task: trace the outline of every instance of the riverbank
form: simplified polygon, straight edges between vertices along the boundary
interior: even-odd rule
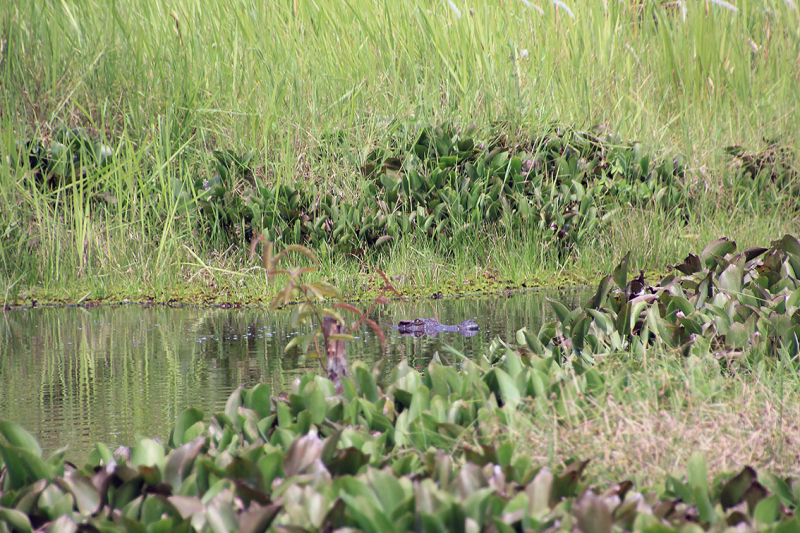
[[[746,248],[777,239],[797,226],[797,219],[783,217],[727,215],[719,212],[717,220],[692,226],[667,224],[643,210],[613,222],[608,237],[599,240],[597,246],[567,260],[569,266],[540,252],[535,242],[523,247],[507,239],[498,239],[499,244],[487,247],[488,255],[479,258],[481,248],[462,253],[462,258],[443,257],[428,247],[397,246],[392,253],[368,265],[354,258],[339,260],[321,258],[319,269],[310,279],[323,279],[339,286],[345,300],[370,300],[386,282],[374,270],[380,268],[403,296],[410,298],[430,298],[485,293],[503,294],[516,291],[594,285],[629,250],[634,265],[645,270],[646,279],[656,279],[684,256],[721,235],[728,236]],[[23,286],[20,281],[5,288],[5,304],[8,308],[41,305],[95,305],[124,303],[218,306],[267,306],[282,285],[278,279],[269,282],[263,269],[249,260],[249,250],[235,250],[224,258],[212,251],[202,260],[200,253],[184,247],[176,250],[176,256],[163,275],[153,276],[147,263],[129,266],[126,270],[90,275],[63,274],[64,281],[57,280],[40,287]]]
[[[44,11],[28,4],[1,7],[4,48],[0,60],[0,204],[0,293],[6,306],[34,302],[171,301],[232,303],[266,301],[274,294],[260,261],[262,241],[309,246],[321,259],[319,277],[338,285],[347,298],[368,298],[381,283],[378,268],[407,296],[594,284],[630,250],[635,267],[658,274],[701,244],[725,234],[743,245],[767,242],[798,226],[796,183],[800,86],[796,77],[798,13],[786,2],[733,9],[688,5],[682,14],[651,3],[644,8],[618,3],[563,7],[483,4],[474,6],[393,4],[272,6],[265,10],[242,0],[227,9],[212,3],[116,3],[110,12],[92,0],[75,0]]]

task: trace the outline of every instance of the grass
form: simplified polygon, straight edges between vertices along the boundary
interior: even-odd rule
[[[245,301],[268,297],[272,291],[243,240],[228,241],[182,208],[174,184],[212,175],[211,149],[256,150],[254,182],[285,183],[312,181],[353,198],[363,194],[364,179],[357,170],[370,150],[383,143],[391,119],[406,124],[450,122],[464,126],[474,123],[484,138],[501,129],[514,140],[554,122],[587,127],[599,123],[629,139],[637,139],[657,154],[686,154],[688,177],[703,201],[687,223],[656,209],[636,210],[623,206],[595,243],[565,257],[539,244],[537,234],[507,234],[499,227],[466,233],[444,246],[423,242],[396,242],[387,254],[324,258],[320,275],[340,285],[348,296],[364,296],[377,285],[371,271],[379,266],[410,294],[590,283],[630,249],[637,268],[656,272],[725,233],[743,244],[761,244],[797,226],[797,215],[761,201],[730,194],[732,169],[721,148],[734,143],[758,150],[765,137],[798,147],[800,13],[784,1],[742,3],[736,13],[712,3],[685,3],[686,13],[664,11],[653,4],[574,2],[569,13],[543,1],[542,13],[523,2],[297,2],[127,1],[68,0],[36,3],[10,2],[0,9],[0,153],[10,155],[18,138],[50,139],[57,125],[83,126],[115,149],[114,164],[43,194],[24,169],[0,164],[0,201],[3,205],[0,286],[5,302],[170,299]],[[340,143],[329,142],[330,132],[343,132]]]
[[[589,471],[598,476],[598,484],[615,483],[631,477],[638,485],[653,486],[663,483],[666,475],[681,475],[690,456],[697,451],[707,458],[711,476],[740,469],[744,465],[789,475],[798,473],[797,456],[792,452],[800,441],[800,427],[797,423],[800,407],[796,399],[799,385],[795,367],[788,367],[763,359],[749,368],[735,365],[732,372],[715,359],[701,360],[668,353],[653,353],[644,361],[625,355],[602,362],[598,368],[604,379],[613,384],[604,394],[593,399],[591,409],[573,410],[566,416],[556,416],[552,407],[527,411],[520,419],[517,438],[524,450],[538,462],[558,466],[570,458],[593,459]]]

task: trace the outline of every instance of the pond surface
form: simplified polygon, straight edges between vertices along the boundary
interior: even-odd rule
[[[179,413],[190,405],[203,411],[207,418],[222,410],[229,394],[239,386],[268,382],[275,393],[309,370],[319,368],[317,360],[303,360],[297,350],[283,351],[295,333],[288,324],[289,312],[258,309],[232,309],[145,307],[130,305],[92,308],[49,308],[7,312],[0,320],[0,418],[20,423],[37,437],[46,453],[69,444],[68,458],[80,464],[97,441],[113,447],[132,444],[136,435],[166,439]],[[480,355],[495,336],[513,342],[516,330],[525,326],[534,331],[555,316],[545,298],[557,299],[572,309],[588,297],[587,291],[517,293],[512,297],[491,296],[392,303],[374,308],[371,316],[383,329],[388,344],[383,349],[374,332],[365,326],[355,333],[357,340],[348,344],[348,359],[372,363],[385,355],[392,364],[406,358],[411,366],[424,366],[441,346],[450,345],[470,357]],[[478,323],[481,331],[473,337],[463,337],[458,333],[444,332],[434,337],[402,336],[390,326],[399,320],[433,316],[445,324],[459,324],[468,318]]]

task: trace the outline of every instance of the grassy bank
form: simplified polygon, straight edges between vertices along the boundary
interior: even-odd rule
[[[675,205],[662,205],[647,196],[634,203],[609,197],[602,207],[611,215],[604,224],[567,248],[553,244],[550,228],[517,223],[520,211],[510,212],[511,227],[495,220],[435,238],[403,237],[362,253],[321,253],[321,275],[339,285],[347,296],[365,295],[380,282],[373,270],[380,267],[407,293],[420,295],[593,282],[631,249],[637,268],[658,273],[690,251],[724,233],[743,245],[766,242],[797,226],[797,212],[769,187],[771,167],[755,181],[722,148],[735,144],[756,155],[774,141],[789,151],[782,158],[792,168],[798,143],[800,15],[790,2],[745,3],[730,11],[723,3],[685,4],[685,10],[617,3],[577,3],[568,9],[547,3],[429,3],[199,2],[10,2],[1,8],[0,103],[0,151],[11,162],[0,165],[3,302],[176,299],[250,301],[272,294],[259,260],[249,256],[249,236],[241,223],[198,209],[205,182],[214,183],[220,173],[213,150],[249,155],[246,172],[223,178],[228,202],[243,201],[258,186],[311,185],[353,205],[374,194],[369,185],[377,179],[361,172],[376,153],[400,157],[407,170],[409,147],[424,126],[451,123],[487,146],[500,137],[510,153],[561,123],[586,131],[596,124],[620,135],[614,146],[639,141],[652,161],[686,160],[678,182],[683,195]],[[60,126],[81,127],[106,157],[82,173],[55,157],[56,170],[35,174],[18,142],[33,139],[52,152]],[[283,219],[258,229],[281,227]]]

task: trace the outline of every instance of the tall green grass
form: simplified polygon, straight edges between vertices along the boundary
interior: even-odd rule
[[[615,225],[592,250],[579,250],[566,262],[537,244],[537,235],[506,235],[499,229],[464,236],[443,249],[428,243],[397,243],[391,253],[366,259],[329,258],[323,269],[352,293],[364,292],[366,268],[378,266],[421,287],[496,271],[512,280],[589,279],[615,262],[627,241],[634,247],[652,243],[640,256],[640,268],[659,269],[724,232],[761,242],[797,226],[797,220],[761,201],[742,205],[727,194],[729,167],[721,148],[734,142],[756,150],[767,137],[797,147],[800,92],[800,15],[789,1],[736,2],[736,13],[713,2],[683,2],[684,11],[663,9],[653,2],[569,2],[570,12],[545,1],[282,1],[208,0],[152,1],[42,0],[35,2],[12,1],[0,7],[0,149],[5,160],[19,138],[49,138],[57,125],[83,126],[116,148],[114,164],[45,194],[34,186],[26,169],[0,165],[1,241],[0,284],[6,302],[31,293],[46,298],[163,297],[187,290],[248,298],[267,290],[265,277],[248,258],[245,243],[229,241],[206,231],[190,212],[184,212],[174,184],[209,176],[211,149],[257,150],[255,180],[288,183],[310,179],[357,197],[363,189],[358,167],[372,148],[386,141],[387,126],[393,118],[403,123],[474,123],[482,135],[501,128],[514,138],[557,121],[587,127],[599,123],[660,153],[685,153],[689,163],[688,179],[710,197],[687,227],[671,220],[666,213],[621,211]],[[345,142],[334,147],[324,139],[332,131],[343,131]]]

